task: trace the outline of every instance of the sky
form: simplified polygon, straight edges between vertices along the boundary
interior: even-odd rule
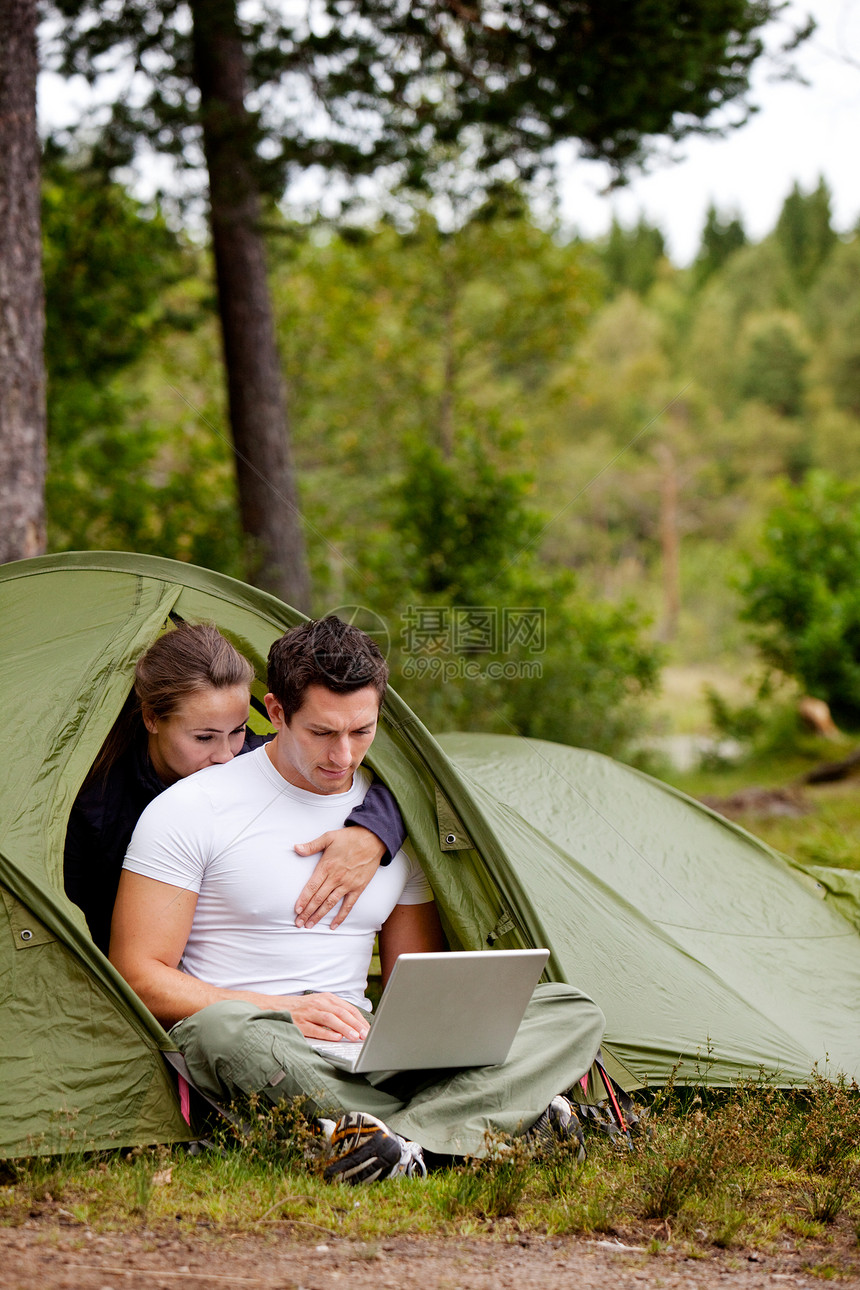
[[[670,257],[680,266],[691,262],[697,251],[708,205],[713,202],[721,214],[739,214],[749,237],[755,242],[772,230],[784,200],[795,181],[807,192],[815,188],[822,174],[831,189],[834,227],[845,232],[860,220],[860,171],[858,141],[860,121],[860,0],[791,0],[781,23],[774,27],[773,42],[812,13],[819,30],[793,56],[808,85],[775,81],[773,65],[761,60],[754,72],[752,98],[761,108],[750,122],[724,139],[693,138],[677,147],[681,161],[652,163],[650,174],[635,176],[626,189],[606,196],[608,172],[605,166],[577,159],[572,145],[561,153],[561,214],[564,224],[590,239],[607,231],[614,215],[625,225],[635,224],[641,213],[664,232]],[[82,87],[45,74],[40,82],[40,115],[43,123],[62,124],[74,118],[86,97]]]
[[[860,220],[860,0],[809,0],[807,4],[791,2],[782,21],[796,22],[811,13],[819,25],[816,33],[793,57],[808,86],[773,81],[773,68],[760,63],[754,74],[752,99],[761,109],[749,123],[724,139],[694,138],[678,146],[683,161],[655,166],[652,173],[635,178],[626,189],[608,196],[600,194],[609,174],[602,165],[577,161],[571,148],[561,168],[562,219],[586,237],[596,237],[608,229],[614,213],[623,225],[634,224],[642,213],[665,233],[669,255],[677,265],[688,264],[697,252],[708,206],[711,200],[721,213],[739,213],[749,237],[757,241],[773,229],[784,200],[796,180],[805,192],[815,188],[822,174],[832,192],[833,224],[840,231],[846,231]]]

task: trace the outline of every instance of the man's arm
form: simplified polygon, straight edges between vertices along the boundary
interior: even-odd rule
[[[395,906],[379,933],[379,948],[382,984],[386,985],[396,960],[399,954],[445,950],[445,943],[436,905],[432,901],[419,904],[403,904]]]
[[[363,1039],[369,1026],[357,1008],[335,995],[324,993],[293,996],[274,996],[251,991],[230,990],[210,985],[180,970],[178,966],[189,936],[197,902],[197,893],[123,869],[113,918],[109,956],[116,968],[165,1028],[213,1003],[231,999],[244,1000],[260,1008],[288,1011],[305,1037],[323,1039]]]

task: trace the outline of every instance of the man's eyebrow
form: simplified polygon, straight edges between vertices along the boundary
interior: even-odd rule
[[[307,728],[315,733],[335,733],[340,728],[322,723],[309,722]],[[373,718],[359,725],[351,728],[347,733],[355,733],[370,729],[375,724]]]

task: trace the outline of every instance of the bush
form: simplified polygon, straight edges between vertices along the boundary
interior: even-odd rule
[[[390,539],[365,563],[374,581],[369,607],[390,622],[392,680],[399,693],[434,731],[466,729],[546,739],[614,753],[622,752],[641,722],[640,698],[658,683],[660,654],[645,637],[646,620],[634,605],[601,603],[581,592],[571,571],[543,563],[537,548],[543,520],[528,504],[529,478],[512,461],[515,444],[488,432],[464,434],[448,458],[438,447],[418,443],[409,448]]]
[[[799,681],[807,692],[828,702],[836,720],[852,727],[860,722],[860,489],[821,472],[813,472],[801,486],[786,486],[783,500],[772,511],[767,521],[761,556],[750,560],[741,588],[745,602],[742,617],[754,626],[754,637],[765,662]]]

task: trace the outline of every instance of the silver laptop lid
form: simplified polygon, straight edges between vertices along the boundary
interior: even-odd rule
[[[405,953],[397,959],[355,1068],[356,1072],[388,1070],[431,1069],[499,1064],[504,1061],[549,955],[548,949]]]

